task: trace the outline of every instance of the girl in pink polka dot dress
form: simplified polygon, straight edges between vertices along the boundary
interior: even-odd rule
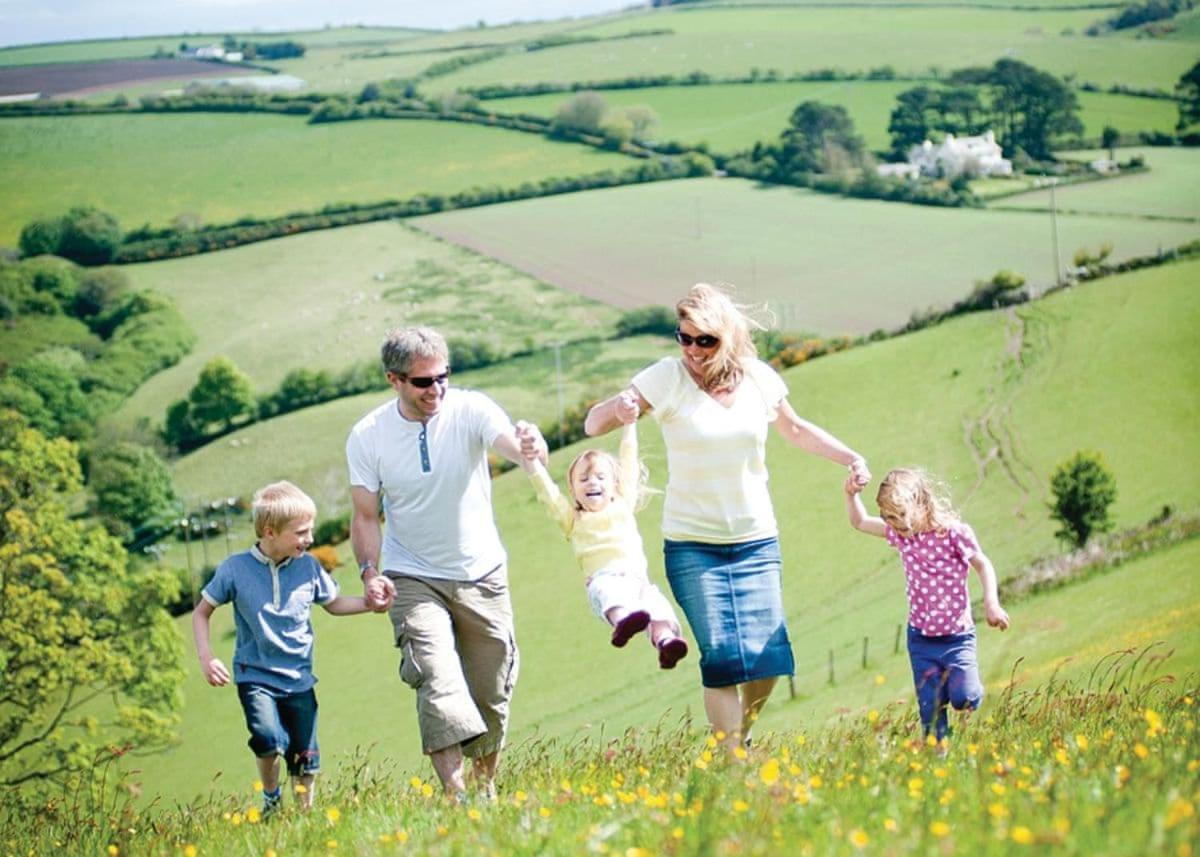
[[[958,516],[927,474],[915,469],[895,469],[884,478],[876,497],[881,517],[868,516],[859,494],[861,488],[850,478],[845,483],[847,510],[854,529],[884,538],[901,554],[906,576],[906,594],[909,602],[908,646],[923,730],[941,742],[948,734],[947,703],[957,710],[975,711],[984,696],[977,663],[975,630],[967,587],[968,568],[975,568],[983,588],[987,624],[1003,631],[1009,627],[1009,616],[1000,605],[994,566],[980,548],[972,529]]]

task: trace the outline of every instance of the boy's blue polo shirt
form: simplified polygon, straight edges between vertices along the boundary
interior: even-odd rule
[[[288,693],[301,693],[312,687],[317,680],[312,672],[313,632],[310,620],[311,605],[328,603],[338,596],[338,585],[313,556],[307,553],[276,565],[256,547],[228,557],[219,567],[200,595],[213,607],[233,602],[236,628],[236,646],[233,661],[235,683],[255,682]]]

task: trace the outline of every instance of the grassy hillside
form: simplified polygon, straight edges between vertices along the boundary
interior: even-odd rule
[[[270,391],[293,367],[338,370],[376,357],[385,330],[401,324],[432,324],[448,335],[481,338],[502,353],[609,331],[619,314],[611,307],[550,287],[508,267],[391,221],[294,236],[189,258],[125,267],[134,285],[170,295],[199,337],[196,347],[181,363],[151,378],[123,406],[113,419],[125,427],[143,418],[159,423],[169,403],[186,395],[205,363],[216,355],[228,356],[249,375],[260,392]]]
[[[1035,212],[942,209],[839,198],[787,187],[760,187],[749,181],[713,178],[613,189],[440,214],[411,221],[418,227],[500,259],[547,282],[622,306],[673,302],[689,284],[700,281],[735,283],[744,299],[770,302],[780,313],[784,329],[863,333],[902,325],[916,307],[943,306],[966,295],[974,283],[1005,267],[1022,273],[1034,284],[1047,285],[1054,277],[1050,218]],[[1157,222],[1099,216],[1058,217],[1059,246],[1066,265],[1077,247],[1113,242],[1116,258],[1145,254],[1194,239],[1200,234],[1197,224]]]
[[[1091,183],[1055,189],[1056,204],[1060,212],[1068,211],[1092,214],[1148,217],[1200,219],[1200,199],[1195,191],[1200,185],[1200,154],[1193,150],[1157,147],[1117,149],[1118,160],[1124,161],[1139,154],[1151,168],[1149,172],[1125,177],[1113,182]],[[1049,190],[1040,190],[1002,199],[995,204],[1001,207],[1047,211],[1049,207]],[[1064,156],[1078,161],[1108,156],[1107,151],[1068,152]]]
[[[0,123],[0,140],[8,178],[0,192],[0,242],[14,246],[21,227],[32,218],[59,215],[71,206],[91,204],[113,213],[126,229],[149,223],[162,227],[181,214],[197,217],[204,223],[228,223],[246,215],[276,216],[297,210],[315,210],[333,202],[372,202],[408,197],[421,192],[451,193],[477,186],[513,186],[547,177],[589,173],[629,165],[629,158],[579,145],[552,143],[533,135],[466,124],[417,121],[364,121],[310,125],[302,118],[271,115],[188,114],[184,115],[123,115],[6,119]]]
[[[317,502],[323,516],[344,512],[349,504],[343,446],[352,424],[376,405],[396,395],[390,391],[380,391],[336,400],[251,426],[181,458],[172,468],[176,489],[192,504],[232,495],[247,497],[258,487],[284,477],[304,486]],[[546,425],[555,419],[559,402],[554,350],[548,349],[512,361],[454,375],[454,385],[485,390],[514,418]],[[617,386],[669,347],[669,341],[662,337],[640,336],[621,340],[580,342],[561,349],[562,395],[564,406],[570,408],[585,398]],[[183,563],[179,544],[171,547],[174,562]]]
[[[757,141],[776,142],[796,105],[808,100],[845,107],[854,121],[856,129],[872,150],[886,150],[891,146],[887,128],[898,94],[919,84],[911,81],[836,81],[818,82],[668,87],[604,91],[600,93],[613,108],[648,104],[661,120],[651,133],[652,139],[707,145],[711,151],[725,153],[748,149]],[[1172,133],[1178,112],[1173,101],[1098,93],[1079,92],[1080,114],[1087,137],[1098,138],[1106,124],[1130,134],[1144,129]],[[573,95],[556,94],[530,97],[489,100],[483,105],[498,112],[550,116]]]
[[[965,317],[925,332],[866,346],[785,373],[796,410],[844,438],[869,457],[877,477],[900,463],[924,464],[950,481],[958,504],[1004,578],[1034,556],[1055,550],[1053,530],[1042,505],[1049,469],[1079,448],[1098,448],[1107,456],[1121,491],[1114,513],[1119,527],[1142,522],[1168,503],[1184,510],[1200,508],[1200,448],[1195,390],[1200,376],[1200,348],[1193,333],[1200,319],[1200,297],[1193,288],[1200,262],[1098,281],[1014,311]],[[903,621],[903,577],[887,545],[853,532],[844,521],[839,468],[785,448],[773,437],[770,450],[772,486],[785,554],[785,598],[797,659],[797,698],[789,702],[785,689],[763,717],[761,731],[811,727],[844,710],[879,706],[910,694],[906,657],[891,651],[897,624]],[[599,623],[588,617],[580,580],[567,549],[537,506],[521,473],[502,476],[495,486],[498,519],[509,553],[523,663],[513,714],[515,741],[534,735],[617,734],[626,726],[672,722],[685,711],[701,718],[694,656],[669,675],[657,670],[648,645],[612,650]],[[1087,672],[1097,654],[1162,638],[1176,648],[1180,663],[1195,663],[1200,651],[1196,617],[1200,596],[1192,569],[1200,554],[1195,543],[1168,550],[1068,589],[1013,605],[1010,633],[981,632],[981,664],[993,699],[1020,657],[1019,680],[1040,679],[1068,658],[1066,673]],[[410,695],[397,683],[387,621],[381,617],[317,617],[323,752],[332,764],[358,746],[403,766],[419,766]],[[233,693],[206,688],[195,669],[189,676],[183,745],[171,754],[146,760],[142,776],[147,792],[183,797],[207,790],[208,777],[223,771],[214,790],[239,789],[252,778]],[[654,484],[664,484],[662,444],[653,423],[645,422],[640,433]],[[640,518],[653,575],[661,581],[657,503]],[[228,650],[229,610],[218,611],[215,639]],[[560,476],[574,452],[555,455],[552,470]],[[827,685],[828,653],[835,654],[837,685]],[[867,670],[858,665],[864,635],[871,640]]]
[[[494,61],[464,68],[434,82],[438,90],[485,84],[583,80],[645,74],[686,74],[700,69],[715,76],[748,74],[753,69],[775,69],[784,76],[824,68],[861,72],[889,64],[901,75],[928,75],[932,66],[942,71],[989,64],[1003,56],[1013,57],[1054,73],[1107,86],[1116,83],[1170,89],[1195,60],[1195,43],[1119,36],[1096,38],[1084,36],[1082,30],[1105,14],[1096,9],[1039,11],[943,7],[931,8],[890,8],[760,7],[747,8],[677,8],[631,13],[579,31],[586,34],[615,35],[634,29],[670,28],[671,35],[577,45],[568,48],[509,55]]]

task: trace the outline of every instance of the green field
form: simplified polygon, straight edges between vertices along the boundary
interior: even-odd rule
[[[614,35],[635,29],[670,28],[672,35],[578,45],[571,48],[510,55],[436,79],[430,85],[438,90],[498,83],[524,83],[606,79],[636,75],[704,71],[715,76],[748,74],[753,69],[775,69],[784,76],[828,67],[859,72],[889,64],[901,75],[928,75],[932,66],[944,72],[963,67],[987,65],[1002,57],[1013,57],[1050,72],[1106,86],[1118,83],[1169,90],[1195,60],[1195,41],[1142,39],[1120,36],[1089,38],[1081,32],[1105,13],[1099,10],[1031,11],[958,8],[797,8],[667,9],[624,15],[580,32],[597,35]]]
[[[1126,161],[1134,156],[1142,156],[1151,169],[1147,172],[1122,177],[1113,181],[1095,182],[1059,188],[1054,193],[1059,211],[1080,212],[1091,214],[1148,217],[1200,219],[1200,156],[1194,150],[1157,147],[1131,147],[1116,150],[1118,161]],[[1047,211],[1050,205],[1049,190],[1039,190],[999,200],[995,205],[1003,207]],[[1108,158],[1107,150],[1065,152],[1063,158],[1084,161],[1096,158]]]
[[[3,66],[152,57],[156,50],[175,51],[183,41],[192,46],[221,43],[226,33],[168,35],[123,39],[87,40],[9,47],[0,49],[0,62]],[[425,35],[426,31],[397,27],[333,27],[318,31],[232,33],[238,41],[271,41],[294,40],[309,46],[341,44],[356,45],[403,41]]]
[[[919,463],[944,476],[1003,579],[1035,556],[1055,551],[1054,531],[1043,506],[1050,469],[1079,448],[1101,449],[1117,479],[1116,523],[1124,528],[1146,520],[1166,504],[1185,511],[1200,508],[1200,418],[1194,393],[1200,374],[1200,296],[1193,287],[1200,263],[1189,263],[1098,281],[1015,310],[962,318],[926,331],[853,350],[785,372],[795,408],[867,454],[877,478],[894,465]],[[853,532],[844,521],[840,468],[789,450],[773,436],[768,454],[786,564],[785,598],[797,659],[795,701],[783,690],[763,718],[760,730],[812,728],[843,711],[883,705],[911,695],[906,657],[891,650],[897,624],[903,621],[903,578],[888,546]],[[538,506],[523,475],[515,471],[496,480],[497,516],[509,553],[523,664],[513,709],[514,739],[571,734],[618,735],[626,725],[652,726],[688,713],[701,718],[694,659],[669,675],[657,670],[648,646],[614,651],[587,610],[570,551]],[[981,665],[993,699],[1020,657],[1019,681],[1044,680],[1058,663],[1078,677],[1104,652],[1165,639],[1181,664],[1196,664],[1198,586],[1193,570],[1199,548],[1194,543],[1163,552],[1057,593],[1012,605],[1013,629],[1006,634],[981,631]],[[383,617],[319,617],[317,671],[322,677],[322,752],[334,765],[356,747],[376,746],[374,753],[424,774],[414,735],[411,697],[395,678],[388,623]],[[182,746],[166,755],[141,760],[146,793],[186,798],[209,789],[241,789],[252,777],[235,695],[206,687],[195,668],[189,674]],[[310,457],[323,456],[333,474],[348,421],[339,431],[323,426],[308,433],[333,436],[295,449],[297,471],[316,472]],[[639,429],[654,486],[664,482],[663,449],[652,421]],[[654,576],[661,580],[657,502],[640,517]],[[217,611],[215,640],[228,649],[229,610]],[[575,450],[555,454],[551,470],[560,477]],[[858,666],[864,635],[871,641],[868,668]],[[834,651],[837,684],[827,685],[829,650]],[[372,711],[369,728],[359,725],[362,711]],[[357,586],[349,572],[341,580],[352,592]],[[621,692],[634,681],[639,693]]]
[[[0,120],[0,149],[5,152],[6,181],[0,191],[0,242],[14,246],[21,227],[32,218],[60,215],[74,205],[94,205],[115,214],[126,230],[147,223],[162,227],[182,213],[197,216],[205,223],[227,223],[246,215],[277,216],[294,211],[315,210],[333,202],[372,202],[409,197],[422,192],[450,193],[478,186],[515,186],[527,181],[622,168],[631,162],[625,157],[580,145],[552,143],[533,135],[472,125],[422,121],[363,121],[310,125],[301,118],[270,115],[190,114],[182,115],[114,115]]]
[[[349,427],[372,408],[395,395],[389,389],[336,400],[250,426],[179,459],[172,468],[176,489],[191,507],[225,496],[249,497],[258,487],[284,477],[306,487],[326,516],[348,511],[348,501],[343,454]],[[454,375],[455,385],[486,390],[515,419],[522,419],[541,424],[551,423],[557,415],[558,390],[554,351],[549,349],[489,367]],[[640,335],[622,340],[580,342],[561,349],[563,407],[569,408],[600,391],[616,387],[668,347],[668,340]],[[171,546],[174,562],[183,563],[182,545]]]
[[[651,133],[651,139],[706,145],[714,152],[728,153],[750,148],[756,141],[776,142],[796,105],[809,100],[845,107],[870,149],[884,152],[891,146],[887,127],[899,93],[918,85],[911,81],[839,81],[822,82],[666,87],[600,91],[600,95],[614,108],[648,104],[661,120]],[[1098,138],[1107,124],[1127,134],[1147,130],[1172,132],[1178,114],[1173,101],[1079,91],[1080,115],[1087,137]],[[499,113],[525,113],[549,117],[574,94],[554,94],[541,96],[488,100],[482,106]]]
[[[251,379],[259,393],[271,391],[289,370],[300,367],[337,371],[376,358],[385,330],[400,324],[432,324],[451,336],[483,337],[501,353],[609,332],[618,315],[611,307],[544,285],[512,269],[391,221],[294,236],[195,257],[124,267],[135,285],[170,295],[199,337],[194,350],[181,363],[152,377],[123,406],[113,419],[125,427],[142,418],[158,424],[169,404],[186,395],[205,363],[219,354],[231,358]]]
[[[713,178],[613,189],[446,213],[412,220],[418,227],[500,259],[547,282],[622,306],[673,303],[688,285],[700,281],[734,283],[744,299],[771,302],[786,330],[809,330],[827,334],[860,333],[903,325],[914,309],[947,305],[965,296],[976,282],[1003,268],[1015,270],[1040,287],[1054,281],[1050,218],[1031,212],[945,209],[846,199],[787,187],[760,187],[749,181]],[[1156,222],[1104,216],[1059,216],[1059,249],[1066,265],[1077,248],[1112,241],[1118,259],[1150,253],[1200,237],[1200,227],[1193,223]]]

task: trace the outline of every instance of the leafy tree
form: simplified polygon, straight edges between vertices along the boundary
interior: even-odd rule
[[[205,365],[188,396],[190,415],[195,424],[203,428],[215,426],[220,430],[228,429],[236,420],[255,414],[256,402],[249,378],[237,368],[233,362],[225,357],[216,357]]]
[[[931,114],[936,99],[933,90],[926,86],[920,86],[900,93],[897,97],[897,105],[891,113],[887,132],[891,135],[891,154],[896,159],[904,159],[912,145],[919,145],[930,136],[932,128]]]
[[[120,442],[97,450],[92,453],[88,483],[95,497],[94,511],[104,521],[110,532],[128,542],[145,525],[172,513],[176,502],[176,495],[169,470],[153,449],[136,443]]]
[[[61,237],[57,254],[86,265],[95,265],[108,263],[113,259],[123,237],[118,222],[112,215],[92,207],[73,208],[62,220]]]
[[[1114,150],[1120,138],[1120,133],[1115,127],[1107,125],[1102,130],[1101,142],[1102,146],[1108,150],[1109,160],[1115,161],[1115,154]]]
[[[1175,93],[1178,100],[1179,118],[1177,124],[1177,129],[1182,130],[1192,124],[1200,122],[1200,61],[1198,61],[1191,68],[1181,76],[1175,87]]]
[[[75,316],[89,323],[91,319],[103,316],[114,307],[120,295],[128,289],[128,278],[123,272],[113,267],[90,270],[83,274],[76,291],[73,312]]]
[[[645,140],[651,129],[659,123],[659,118],[656,112],[647,105],[632,105],[624,110],[625,117],[630,123],[633,140]]]
[[[30,257],[57,253],[61,241],[62,227],[61,218],[30,221],[21,231],[18,245],[23,256]]]
[[[165,417],[162,436],[166,443],[177,449],[186,449],[201,437],[201,430],[192,418],[189,401],[184,399],[173,403],[168,407]]]
[[[812,100],[800,104],[793,112],[789,120],[789,128],[784,131],[780,165],[794,172],[825,172],[846,159],[853,165],[860,164],[865,148],[862,138],[855,134],[853,122],[844,107],[826,105]]]
[[[991,110],[1002,128],[998,135],[1006,152],[1011,154],[1020,148],[1036,159],[1051,159],[1050,141],[1056,135],[1083,132],[1083,126],[1077,115],[1079,107],[1075,92],[1059,79],[1020,61],[1004,58],[996,62],[987,78],[992,97]]]
[[[609,110],[607,102],[599,93],[587,91],[578,94],[569,99],[558,108],[551,124],[552,129],[568,129],[590,133],[599,133],[603,119]]]
[[[1051,478],[1051,484],[1054,500],[1050,503],[1051,517],[1062,525],[1055,535],[1079,547],[1084,546],[1092,534],[1109,530],[1113,526],[1109,516],[1109,507],[1116,498],[1116,479],[1108,469],[1101,454],[1097,452],[1081,451],[1057,467]]]
[[[40,353],[12,366],[0,387],[0,407],[21,407],[23,402],[30,410],[22,410],[32,426],[50,436],[64,436],[74,440],[86,439],[92,433],[90,402],[79,385],[84,363],[82,356],[69,349],[57,349],[52,353]]]
[[[72,519],[62,498],[82,488],[74,444],[62,439],[47,439],[13,411],[0,412],[0,675],[0,785],[11,786],[59,782],[67,775],[106,757],[118,756],[128,744],[147,752],[167,745],[179,719],[182,645],[163,604],[176,595],[177,585],[172,573],[155,569],[132,572],[122,546],[100,528]]]

